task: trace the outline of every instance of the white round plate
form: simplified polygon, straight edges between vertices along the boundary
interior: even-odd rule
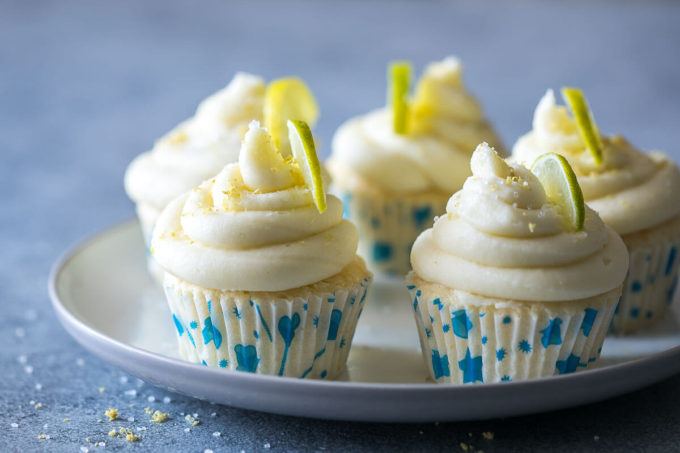
[[[533,413],[569,407],[600,400],[634,390],[658,381],[680,371],[680,313],[674,309],[666,320],[652,330],[624,338],[611,337],[606,340],[598,368],[571,374],[533,380],[481,385],[447,385],[428,382],[418,343],[409,295],[399,281],[375,279],[357,330],[346,370],[338,381],[307,380],[259,375],[206,367],[179,359],[175,351],[175,333],[163,296],[146,272],[144,245],[137,222],[130,221],[110,229],[83,242],[66,253],[54,266],[49,283],[50,296],[59,319],[69,333],[88,350],[113,365],[154,385],[195,397],[227,405],[273,413],[329,419],[384,422],[420,422],[486,419]]]

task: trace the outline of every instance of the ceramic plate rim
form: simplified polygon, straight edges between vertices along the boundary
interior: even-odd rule
[[[69,310],[58,294],[57,285],[60,276],[71,260],[75,258],[92,243],[116,231],[130,226],[136,219],[127,219],[115,223],[77,241],[66,249],[53,264],[48,277],[48,290],[53,308],[66,331],[83,347],[106,362],[111,363],[109,359],[82,342],[80,336],[92,337],[102,344],[124,355],[131,355],[150,364],[156,364],[182,368],[191,372],[234,383],[269,385],[289,390],[311,389],[316,390],[327,390],[387,393],[402,394],[406,392],[410,393],[445,394],[495,392],[504,389],[510,391],[545,386],[558,386],[566,381],[577,386],[579,381],[587,382],[597,377],[605,378],[609,375],[616,375],[648,366],[680,359],[680,345],[643,357],[624,362],[571,374],[518,381],[472,385],[458,384],[416,383],[382,383],[312,380],[289,377],[270,376],[230,370],[214,369],[140,348],[111,337],[99,331]],[[652,378],[638,380],[632,385],[620,386],[608,394],[593,398],[587,398],[590,403],[635,390],[668,377],[680,371],[680,361],[674,366],[670,365]],[[521,411],[514,415],[527,414],[540,411]],[[331,416],[322,418],[349,420],[345,417],[335,417]],[[250,408],[246,405],[232,404],[236,407]],[[285,413],[280,411],[270,411],[276,413]],[[571,407],[562,404],[562,408]],[[350,418],[358,421],[362,418]],[[474,417],[480,419],[486,417]]]

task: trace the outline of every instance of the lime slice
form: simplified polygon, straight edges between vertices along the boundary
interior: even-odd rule
[[[568,87],[562,87],[562,94],[565,101],[569,106],[575,118],[581,136],[584,142],[591,153],[596,164],[601,164],[603,159],[602,149],[600,143],[600,137],[598,129],[584,96],[580,89]]]
[[[388,106],[391,108],[393,116],[393,129],[396,134],[406,134],[408,131],[408,126],[409,106],[408,99],[411,71],[411,66],[409,62],[401,61],[399,62],[393,62],[389,65],[388,74]]]
[[[576,176],[568,162],[563,156],[555,153],[547,153],[538,157],[530,169],[537,177],[541,183],[549,199],[561,209],[562,213],[566,215],[569,220],[569,224],[577,231],[582,230],[585,216],[585,205],[583,195]]]
[[[274,80],[268,85],[265,94],[263,113],[264,125],[268,130],[276,146],[284,157],[289,157],[291,152],[286,121],[290,119],[303,121],[313,126],[319,115],[317,103],[310,89],[301,79],[293,77]]]
[[[320,163],[318,159],[312,134],[310,128],[304,121],[296,120],[287,121],[289,141],[291,145],[292,155],[298,164],[306,184],[312,193],[314,202],[319,212],[322,213],[326,210],[326,194],[323,183],[322,172]]]

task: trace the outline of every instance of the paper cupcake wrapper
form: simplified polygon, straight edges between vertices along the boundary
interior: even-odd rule
[[[342,199],[344,208],[344,217],[353,222],[358,228],[360,235],[358,254],[366,260],[369,269],[385,274],[404,275],[410,270],[410,252],[413,243],[421,232],[432,225],[434,217],[445,213],[448,197],[434,194],[390,199],[384,200],[338,189],[334,192]]]
[[[678,281],[678,272],[680,261],[680,231],[676,237],[659,237],[643,246],[629,247],[629,271],[623,287],[622,299],[615,313],[611,328],[612,333],[619,334],[629,333],[643,329],[650,326],[663,318],[668,308],[672,304]]]
[[[487,383],[528,379],[570,373],[586,369],[597,361],[620,294],[620,289],[610,292],[598,297],[567,304],[519,302],[492,303],[488,305],[456,304],[447,303],[436,297],[425,297],[417,286],[409,285],[424,360],[432,379],[439,383]]]
[[[282,297],[286,293],[250,293],[207,290],[181,281],[170,274],[165,274],[165,291],[179,339],[180,354],[184,359],[205,365],[240,371],[300,378],[334,379],[342,371],[347,359],[358,320],[362,311],[366,293],[371,279],[366,277],[358,283],[329,293],[291,298]]]
[[[146,250],[146,255],[147,269],[149,273],[160,286],[163,284],[164,272],[163,268],[159,265],[153,257],[150,251],[150,247],[153,231],[156,221],[160,214],[160,211],[150,205],[138,204],[136,210],[145,244]]]

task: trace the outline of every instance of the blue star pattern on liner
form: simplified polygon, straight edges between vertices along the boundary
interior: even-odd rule
[[[632,308],[630,311],[630,316],[633,318],[638,318],[639,316],[639,308]]]
[[[342,316],[342,310],[334,309],[331,314],[329,330],[327,339],[333,341],[331,340],[336,340],[339,327]]]
[[[336,302],[335,301],[335,297],[329,297],[327,300],[327,302],[332,303]]]
[[[501,381],[505,381],[507,382],[511,381],[511,380],[510,376],[506,375],[505,375],[501,377]]]
[[[418,303],[418,297],[416,297],[418,296],[414,297],[413,306],[414,311],[417,311]]]
[[[190,324],[190,328],[192,329],[196,329],[198,327],[198,323],[195,321],[191,321]]]
[[[525,339],[526,340],[521,340],[518,345],[518,349],[523,352],[526,353],[528,353],[532,351],[532,348],[529,342]]]
[[[204,321],[204,328],[202,329],[202,333],[204,344],[208,344],[211,341],[213,341],[216,349],[220,348],[222,341],[222,336],[217,327],[215,327],[212,323],[211,317],[209,315]]]
[[[466,355],[464,359],[458,362],[459,368],[463,373],[463,383],[473,383],[477,381],[483,382],[482,368],[483,362],[481,356],[476,357],[472,357],[469,348],[467,348]]]
[[[273,341],[272,335],[268,325],[263,316],[260,308],[259,305],[255,305],[253,301],[251,299],[250,304],[252,306],[254,306],[258,315],[262,325],[263,326],[268,337],[271,343],[272,340]]]
[[[450,329],[451,326],[447,324],[445,324],[442,329],[444,333],[447,333]]]
[[[307,311],[308,309],[308,304],[306,303],[304,303],[303,308],[304,311]]]
[[[634,292],[641,292],[642,290],[642,285],[640,282],[634,281],[631,286],[631,291]]]
[[[283,374],[288,353],[290,346],[295,335],[295,330],[300,326],[300,317],[298,313],[294,313],[292,317],[285,315],[280,318],[278,324],[278,330],[284,342],[284,351],[279,372],[279,377]]]
[[[207,364],[205,360],[203,360],[201,361],[202,365],[207,366]]]
[[[373,246],[372,256],[374,261],[378,262],[383,261],[387,261],[392,257],[393,253],[392,247],[390,244],[383,242],[375,242]]]
[[[546,348],[550,345],[562,345],[561,328],[562,321],[559,317],[554,319],[550,320],[548,325],[545,329],[541,330],[542,336],[541,342],[544,348]]]
[[[647,310],[647,311],[645,315],[646,319],[651,319],[653,316],[653,312],[651,310]]]
[[[175,314],[172,315],[172,316],[177,330],[180,337],[182,336],[184,332],[184,328],[182,324],[179,320]]]
[[[487,343],[488,339],[486,336],[483,336],[481,339],[482,345],[485,345]]]
[[[374,229],[378,229],[381,225],[380,219],[379,219],[376,217],[372,217],[371,220],[371,225]]]
[[[228,361],[225,359],[223,359],[219,361],[218,364],[219,367],[224,368],[228,366]]]
[[[591,308],[586,308],[584,318],[580,328],[583,332],[584,336],[588,337],[590,333],[598,312],[598,310]]]
[[[505,349],[503,348],[501,348],[496,351],[496,356],[498,361],[500,362],[505,358],[506,354],[507,354]]]
[[[318,316],[315,316],[313,320],[313,325],[317,328],[318,328],[319,318]]]
[[[241,318],[242,320],[242,314],[239,312],[238,307],[234,307],[233,309],[233,313],[236,318],[240,320]]]
[[[260,337],[259,332],[257,330],[253,330],[253,334],[256,339],[259,339]]]
[[[342,201],[343,207],[343,217],[346,219],[350,219],[350,204],[352,200],[352,196],[351,193],[347,192],[343,192],[340,197]]]
[[[345,338],[342,338],[340,342],[339,347],[340,349],[344,348],[345,344],[346,346],[346,342]]]
[[[327,370],[323,370],[320,374],[321,379],[322,378],[325,378],[327,375]]]
[[[440,299],[441,298],[437,298],[432,301],[432,304],[437,306],[439,310],[441,310],[443,309],[443,305]]]
[[[472,323],[469,319],[464,309],[454,311],[451,319],[453,330],[455,335],[461,338],[468,338],[468,331],[473,327]]]
[[[426,222],[433,216],[431,207],[428,205],[417,207],[412,208],[412,216],[417,229],[422,229]]]
[[[236,352],[237,364],[236,370],[241,371],[251,372],[255,372],[260,361],[260,360],[257,356],[257,351],[255,347],[256,346],[248,345],[237,344],[234,348],[235,354]]]
[[[504,317],[502,322],[504,323],[502,324],[508,324],[512,322],[510,321],[512,321],[510,316],[505,316],[507,317]]]
[[[429,338],[431,337],[431,331],[427,328],[425,328],[425,332],[428,339]]]
[[[673,266],[675,262],[677,251],[675,246],[672,246],[669,253],[668,259],[666,264],[665,273],[666,276],[670,275],[671,272],[673,268]]]
[[[436,350],[432,350],[432,354],[431,358],[434,375],[436,380],[441,377],[445,377],[450,376],[450,372],[448,360],[448,356],[446,355],[440,356],[440,352]]]
[[[574,372],[578,366],[585,367],[587,364],[580,364],[580,357],[570,354],[568,358],[564,360],[558,361],[556,363],[556,367],[560,375],[561,374],[565,374]]]

